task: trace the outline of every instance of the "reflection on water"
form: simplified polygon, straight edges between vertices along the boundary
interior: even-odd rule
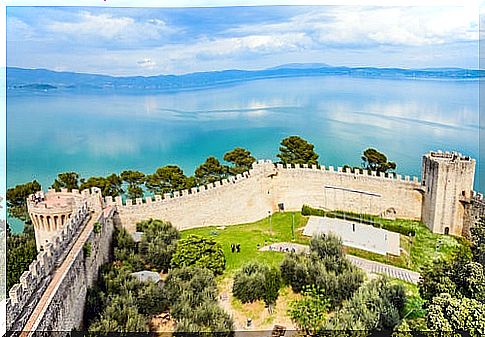
[[[36,178],[46,189],[58,172],[73,170],[85,177],[93,175],[104,175],[130,168],[150,172],[159,166],[171,163],[179,164],[188,175],[209,155],[221,156],[235,146],[247,147],[258,158],[275,158],[280,140],[289,135],[298,134],[315,144],[321,162],[329,165],[360,164],[360,153],[368,146],[377,147],[398,163],[398,171],[404,174],[419,175],[421,155],[432,149],[455,150],[478,157],[478,82],[403,80],[316,77],[311,78],[261,80],[232,86],[185,92],[158,94],[142,92],[126,94],[78,93],[45,93],[19,94],[9,90],[7,99],[8,129],[8,187]]]

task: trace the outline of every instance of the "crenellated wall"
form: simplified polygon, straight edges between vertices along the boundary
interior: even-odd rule
[[[109,261],[111,250],[112,235],[114,228],[114,221],[113,216],[114,208],[110,208],[107,213],[101,213],[97,220],[101,225],[101,230],[97,234],[91,229],[85,242],[91,246],[91,251],[87,257],[84,250],[80,249],[75,252],[74,256],[57,286],[45,310],[38,319],[37,324],[33,327],[37,331],[70,331],[74,328],[78,330],[82,328],[87,289],[93,286],[98,274],[98,271],[101,265]]]
[[[20,283],[13,286],[9,292],[9,297],[6,302],[7,320],[7,330],[17,331],[22,329],[41,297],[52,277],[53,272],[59,263],[63,261],[79,235],[80,231],[89,219],[89,211],[87,206],[87,202],[83,202],[80,206],[65,224],[61,231],[54,237],[52,241],[43,247],[43,251],[39,252],[36,259],[29,266],[29,270],[24,272],[20,278]]]
[[[122,224],[130,231],[134,231],[136,222],[149,218],[158,218],[172,222],[177,228],[182,229],[212,225],[228,225],[256,221],[279,209],[279,203],[287,210],[300,210],[303,204],[331,209],[338,209],[379,215],[390,211],[396,217],[415,219],[421,219],[422,193],[420,183],[416,177],[388,176],[374,172],[360,171],[353,173],[349,170],[343,172],[341,168],[298,165],[294,167],[287,167],[280,164],[276,165],[269,161],[257,161],[251,170],[235,177],[211,184],[162,196],[149,197],[145,199],[129,200],[123,203],[121,197],[105,199],[106,204],[117,204]]]
[[[85,300],[88,287],[92,286],[97,277],[99,267],[109,261],[116,211],[115,207],[104,207],[99,188],[93,188],[89,190],[68,192],[64,190],[60,192],[50,191],[46,194],[46,199],[68,198],[74,197],[74,201],[70,216],[62,227],[50,232],[49,242],[43,245],[35,261],[30,264],[29,269],[22,274],[19,284],[14,285],[9,292],[9,297],[6,302],[7,320],[7,331],[70,331],[74,328],[78,329],[82,327]],[[91,245],[91,253],[87,257],[83,248],[87,244]],[[100,231],[93,230],[96,222],[100,222]],[[44,210],[31,209],[34,213],[39,214]]]

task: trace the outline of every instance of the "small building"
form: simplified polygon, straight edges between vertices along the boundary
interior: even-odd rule
[[[155,282],[153,283],[158,284],[161,282],[161,278],[159,274],[156,272],[145,270],[137,272],[132,273],[130,274],[139,280],[139,281],[144,282]]]

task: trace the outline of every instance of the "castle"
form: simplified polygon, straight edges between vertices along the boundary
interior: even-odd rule
[[[257,221],[276,211],[299,210],[305,204],[320,208],[378,215],[388,218],[400,218],[421,220],[435,233],[467,236],[470,228],[480,216],[485,215],[485,205],[482,195],[473,191],[475,160],[457,153],[429,152],[423,156],[421,181],[416,177],[380,173],[364,170],[355,170],[321,166],[275,164],[270,161],[257,161],[248,172],[210,184],[163,195],[123,201],[121,197],[102,197],[99,188],[83,191],[49,190],[42,199],[28,198],[28,211],[34,225],[37,247],[40,252],[37,259],[21,277],[21,282],[9,290],[7,328],[11,330],[22,330],[27,326],[42,330],[67,330],[80,327],[86,290],[92,284],[99,266],[107,261],[111,234],[115,225],[123,226],[134,233],[137,221],[153,218],[167,220],[179,229],[216,225],[228,225]],[[64,294],[56,290],[44,300],[47,280],[52,283],[56,276],[51,273],[63,273],[54,289],[64,289]],[[89,242],[94,254],[88,255],[78,242]],[[93,223],[103,224],[101,233],[95,231]],[[69,274],[75,264],[77,275]],[[81,310],[71,310],[72,306]]]

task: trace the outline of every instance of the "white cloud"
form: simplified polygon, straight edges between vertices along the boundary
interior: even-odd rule
[[[324,10],[317,10],[290,18],[288,21],[276,24],[246,25],[230,30],[231,33],[246,34],[251,34],[262,31],[267,33],[286,34],[298,32],[312,39],[315,44],[360,46],[380,44],[414,46],[441,44],[465,41],[476,41],[478,37],[478,14],[476,8],[468,7],[356,7],[340,6],[342,7],[328,7]]]
[[[79,12],[77,21],[68,22],[64,21],[54,21],[48,24],[46,28],[50,31],[60,35],[75,38],[98,39],[124,41],[128,42],[133,41],[156,40],[175,32],[174,28],[169,26],[163,21],[159,19],[151,19],[141,22],[139,22],[132,18],[124,16],[118,17],[108,14],[100,14],[96,15],[90,12]]]

